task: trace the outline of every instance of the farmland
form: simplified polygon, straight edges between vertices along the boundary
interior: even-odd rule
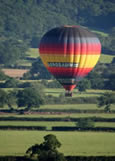
[[[76,126],[76,122],[74,121],[45,121],[43,120],[47,118],[53,119],[60,118],[67,120],[71,118],[97,117],[102,118],[115,118],[115,113],[76,113],[57,113],[53,112],[55,110],[57,109],[61,111],[62,110],[80,109],[95,110],[101,111],[103,108],[102,109],[98,108],[96,104],[85,104],[87,105],[81,104],[68,104],[66,105],[44,105],[39,108],[41,109],[52,110],[52,111],[51,113],[29,113],[21,115],[13,113],[9,114],[3,114],[2,113],[1,118],[8,118],[6,119],[15,118],[19,119],[16,121],[9,121],[11,120],[5,121],[0,121],[0,127],[3,126],[15,126],[19,127],[24,126],[28,127],[33,126],[31,127],[38,126],[46,126],[47,131],[27,130],[0,130],[0,154],[1,156],[6,155],[6,156],[11,155],[24,155],[28,147],[36,143],[40,143],[43,141],[43,137],[48,134],[52,134],[56,135],[56,136],[62,144],[62,146],[59,150],[64,153],[64,155],[78,156],[82,155],[83,156],[98,156],[102,155],[107,156],[114,156],[115,154],[115,150],[114,152],[115,146],[115,133],[113,132],[101,132],[86,131],[82,132],[78,131],[68,131],[64,132],[58,131],[51,131],[52,126]],[[94,127],[114,127],[115,129],[115,122],[96,122]],[[31,119],[40,119],[38,118],[44,119],[41,121],[22,121],[20,120],[24,118]],[[113,104],[111,108],[113,111],[115,107]]]
[[[18,78],[23,77],[23,75],[27,72],[29,71],[26,69],[2,69],[2,70],[5,74],[6,75],[10,76],[11,77]]]
[[[60,149],[60,151],[64,153],[66,155],[85,155],[91,156],[91,155],[95,156],[102,155],[110,156],[115,155],[115,150],[114,152],[115,146],[115,133],[107,133],[99,132],[101,133],[93,132],[54,132],[30,131],[0,131],[0,142],[1,140],[0,149],[0,155],[24,155],[24,154],[28,147],[36,143],[41,143],[43,140],[43,136],[44,136],[50,133],[56,135],[62,144],[62,146]]]

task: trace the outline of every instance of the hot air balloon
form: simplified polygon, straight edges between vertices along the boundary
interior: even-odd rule
[[[49,31],[42,37],[39,48],[40,56],[44,64],[47,69],[60,83],[65,89],[67,91],[65,95],[71,96],[72,94],[72,90],[76,87],[77,83],[89,73],[93,68],[96,64],[100,56],[101,49],[101,45],[99,39],[92,33],[85,28],[84,28],[80,26],[60,26],[62,27],[57,27]]]

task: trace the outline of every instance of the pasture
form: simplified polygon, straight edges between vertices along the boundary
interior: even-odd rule
[[[98,97],[102,94],[106,92],[112,92],[109,90],[98,90],[90,89],[85,91],[87,92],[79,92],[77,88],[76,87],[73,91],[73,93],[72,97]],[[45,88],[45,92],[47,95],[51,95],[56,96],[65,95],[65,92],[64,88]]]
[[[23,114],[9,113],[7,114],[3,113],[0,114],[1,118],[8,118],[12,117],[18,118],[18,121],[0,121],[0,126],[15,126],[19,127],[24,126],[46,126],[47,131],[23,130],[13,130],[9,129],[5,130],[0,130],[0,154],[1,156],[5,156],[14,155],[12,156],[20,155],[24,155],[26,150],[31,146],[34,144],[43,142],[43,137],[48,134],[53,134],[57,136],[58,140],[62,143],[62,147],[59,150],[64,153],[64,155],[78,156],[82,155],[83,156],[114,156],[115,154],[115,133],[113,132],[96,132],[88,131],[90,132],[70,131],[63,132],[59,131],[51,131],[52,126],[63,126],[67,127],[69,126],[71,127],[76,126],[76,122],[68,120],[71,118],[96,117],[105,118],[115,118],[115,113],[108,113],[100,112],[105,108],[98,108],[96,104],[67,104],[61,105],[63,104],[55,105],[57,104],[53,105],[43,105],[39,107],[41,108],[34,108],[32,113],[30,112]],[[76,90],[78,89],[75,89],[73,93],[73,97],[89,97],[92,95],[97,97],[104,93],[106,91],[100,90],[88,90],[85,92],[81,93]],[[39,121],[21,121],[22,118],[30,118],[28,119],[37,118],[52,118],[50,119],[57,118],[63,118],[69,121],[43,121],[45,120]],[[46,94],[49,94],[57,97],[64,93],[64,89],[56,89],[49,88],[45,89]],[[94,127],[115,127],[115,122],[96,122]],[[88,112],[84,113],[70,112],[73,110],[92,110],[91,114]],[[37,112],[35,111],[36,109],[43,110],[43,112]],[[115,105],[112,105],[111,108],[113,110],[115,109]],[[97,112],[93,112],[93,110],[99,111]],[[56,113],[55,110],[59,110]],[[66,110],[63,113],[62,110]],[[69,110],[69,112],[66,111]],[[47,111],[49,110],[50,112]]]
[[[50,129],[54,126],[67,126],[65,127],[70,126],[76,126],[76,123],[78,122],[64,121],[54,121],[56,122],[52,121],[28,121],[30,122],[26,121],[0,121],[0,126],[18,126],[16,127],[24,126],[28,127],[29,126],[34,126],[32,127],[37,126],[46,126],[48,130],[52,130]],[[115,122],[96,122],[95,125],[95,127],[115,127]]]
[[[0,155],[6,155],[4,156],[13,155],[24,155],[26,150],[31,146],[34,144],[43,142],[43,137],[48,134],[54,134],[62,144],[61,148],[59,150],[64,153],[65,156],[69,155],[73,156],[77,155],[92,156],[101,156],[99,155],[106,156],[114,156],[115,154],[115,133],[111,133],[105,132],[107,133],[101,132],[59,132],[39,131],[0,131]]]

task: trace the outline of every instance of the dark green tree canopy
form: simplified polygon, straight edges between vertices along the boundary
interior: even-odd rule
[[[15,40],[10,39],[9,40],[1,41],[0,42],[0,64],[3,64],[7,66],[9,65],[13,66],[11,65],[16,65],[17,60],[21,59],[23,56],[23,59],[26,55],[25,53],[27,49],[27,46],[24,45],[24,43],[14,39]]]
[[[84,128],[82,129],[86,128],[90,128],[94,127],[94,121],[92,119],[88,118],[82,118],[76,123],[77,127],[81,128],[80,129]]]
[[[58,153],[57,147],[58,149],[61,145],[61,144],[58,140],[55,135],[51,134],[47,134],[49,135],[44,136],[44,140],[43,143],[39,144],[36,144],[27,149],[26,154],[28,154],[30,158],[31,157],[35,157],[35,155],[38,159],[38,161],[66,161],[66,160],[63,154],[59,152]]]
[[[80,92],[86,91],[86,89],[90,89],[91,87],[91,85],[90,80],[86,79],[83,79],[83,80],[79,82],[77,87]]]
[[[98,98],[98,107],[103,107],[104,106],[105,107],[105,111],[108,112],[110,112],[110,108],[111,104],[115,104],[115,93],[114,92],[112,93],[104,93],[103,95]]]
[[[25,107],[23,106],[27,107],[28,111],[31,107],[39,107],[42,103],[43,105],[44,100],[43,97],[44,99],[43,94],[41,88],[41,87],[34,86],[32,87],[24,88],[24,90],[19,90],[17,94],[17,102],[19,107]]]
[[[37,61],[36,61],[32,64],[32,68],[31,68],[30,72],[33,78],[34,76],[34,79],[50,79],[51,77],[51,75],[44,66],[40,58],[38,58]]]

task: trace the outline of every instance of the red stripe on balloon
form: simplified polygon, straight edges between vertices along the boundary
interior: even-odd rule
[[[56,67],[49,67],[47,68],[49,72],[51,72],[55,77],[59,77],[57,76],[62,77],[77,77],[75,76],[79,77],[83,77],[87,75],[93,68],[70,68]]]
[[[91,55],[96,54],[98,55],[99,53],[100,55],[101,47],[100,43],[82,43],[80,44],[67,44],[69,45],[65,44],[41,44],[39,50],[41,55],[44,54],[60,54],[64,55],[65,54],[72,55],[76,55],[81,54],[79,55],[86,54],[93,54]]]
[[[66,90],[71,91],[77,86],[75,85],[63,85],[63,86]]]

